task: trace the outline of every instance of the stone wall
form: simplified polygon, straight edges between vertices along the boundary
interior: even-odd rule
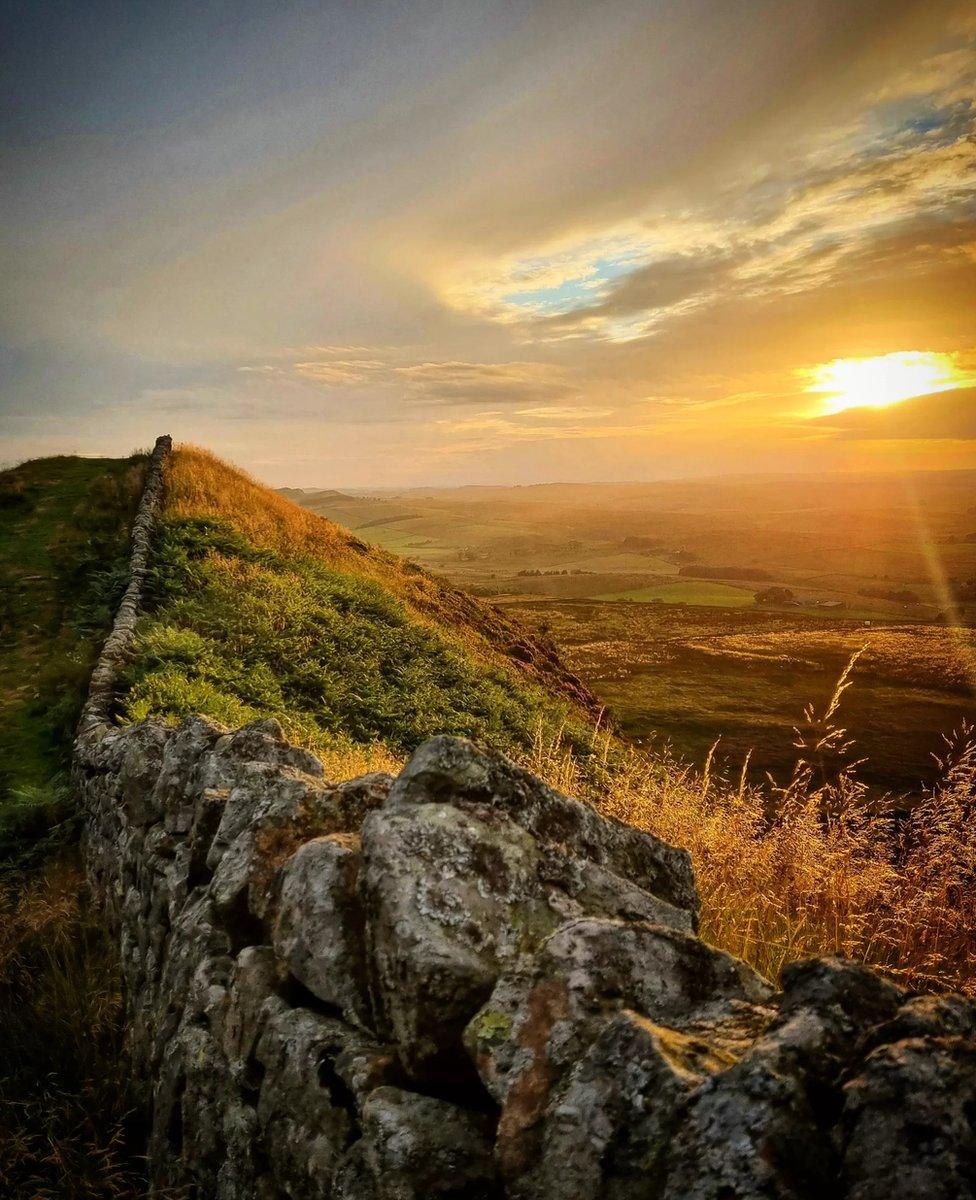
[[[108,636],[93,670],[88,696],[79,721],[78,738],[110,722],[115,696],[117,674],[135,631],[149,565],[153,533],[162,507],[165,469],[172,447],[172,437],[165,435],[158,438],[149,459],[143,492],[132,527],[128,584]]]
[[[79,733],[74,777],[85,809],[88,874],[120,943],[132,1068],[151,1116],[150,1166],[155,1194],[226,1200],[590,1200],[737,1200],[847,1196],[857,1200],[971,1196],[976,1178],[976,1010],[960,997],[912,998],[870,971],[832,959],[793,965],[777,991],[745,965],[696,938],[698,897],[688,855],[551,790],[536,777],[459,739],[441,737],[420,747],[400,775],[328,782],[315,756],[288,744],[273,720],[230,731],[197,717],[172,730],[152,722],[121,729],[111,723],[103,686]]]

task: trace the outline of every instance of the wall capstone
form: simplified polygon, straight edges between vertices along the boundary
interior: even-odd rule
[[[316,757],[288,743],[273,719],[232,731],[198,716],[173,729],[152,721],[120,729],[109,720],[114,671],[133,625],[146,566],[145,550],[77,740],[74,775],[85,812],[88,876],[120,943],[132,1068],[153,1122],[149,1153],[153,1194],[232,1200],[808,1200],[828,1194],[858,1200],[969,1197],[976,1179],[976,1006],[960,997],[915,997],[863,967],[832,958],[791,965],[778,992],[747,966],[696,937],[699,900],[688,854],[554,791],[528,772],[457,737],[436,737],[419,748],[398,777],[376,774],[340,783],[327,781]],[[160,499],[156,491],[139,528],[148,540]]]

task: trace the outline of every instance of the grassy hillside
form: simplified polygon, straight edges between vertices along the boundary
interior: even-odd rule
[[[841,724],[847,687],[827,695],[805,723],[780,784],[752,783],[746,769],[727,780],[712,755],[698,772],[662,752],[643,753],[596,729],[591,701],[553,655],[546,635],[533,639],[495,609],[291,503],[202,451],[183,448],[172,461],[154,571],[154,594],[129,668],[122,717],[132,719],[152,714],[174,719],[197,710],[232,723],[259,714],[277,715],[292,736],[317,749],[334,777],[398,760],[431,732],[462,732],[507,751],[559,787],[692,851],[703,894],[703,935],[775,976],[785,960],[833,951],[881,965],[918,986],[971,985],[976,963],[976,833],[971,818],[976,788],[976,751],[963,736],[950,751],[941,781],[907,819],[896,820],[867,795]],[[605,653],[630,654],[608,623],[601,633]],[[617,612],[654,612],[656,605],[604,604]]]
[[[67,778],[70,743],[95,659],[127,580],[129,528],[143,485],[144,459],[115,460],[62,457],[29,462],[0,474],[0,1018],[0,1194],[13,1200],[131,1198],[141,1195],[138,1132],[134,1129],[122,1054],[121,1000],[115,949],[98,914],[90,908],[74,841],[76,829]]]
[[[0,859],[36,842],[38,837],[67,813],[65,778],[68,749],[95,657],[126,583],[128,530],[142,488],[143,460],[116,460],[61,457],[29,462],[0,474]]]
[[[469,488],[352,496],[326,491],[297,493],[300,504],[349,524],[362,539],[412,555],[553,638],[566,662],[603,701],[616,727],[641,743],[669,741],[679,755],[701,769],[719,737],[718,760],[736,773],[748,753],[750,782],[788,775],[796,758],[792,732],[808,702],[824,704],[850,655],[866,644],[844,714],[874,796],[887,792],[917,797],[938,775],[932,755],[973,710],[976,607],[967,599],[976,570],[972,472],[897,476],[709,480],[652,484]],[[789,589],[795,600],[778,606],[755,603],[755,592],[772,584]]]
[[[260,715],[276,715],[290,736],[326,756],[334,773],[398,759],[430,735],[446,732],[466,735],[502,750],[526,749],[540,730],[559,731],[583,755],[591,738],[595,701],[561,663],[546,639],[529,637],[511,618],[434,577],[416,565],[366,545],[331,522],[312,515],[205,452],[185,447],[175,453],[168,471],[165,512],[158,532],[147,617],[143,620],[126,677],[122,711],[129,720],[154,715],[174,720],[199,711],[232,725]]]

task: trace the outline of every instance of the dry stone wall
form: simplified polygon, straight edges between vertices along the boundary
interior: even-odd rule
[[[74,775],[86,815],[86,854],[91,883],[119,940],[128,1018],[128,1052],[152,1122],[149,1158],[155,1195],[227,1200],[738,1200],[843,1196],[856,1200],[971,1197],[976,1179],[976,1009],[960,997],[913,997],[868,970],[834,959],[795,964],[776,991],[745,964],[705,945],[696,935],[699,900],[687,853],[593,812],[500,757],[448,736],[421,745],[398,777],[376,774],[338,783],[326,780],[317,758],[287,742],[273,720],[230,731],[198,716],[173,729],[151,722],[119,729],[109,720],[112,671],[127,642],[122,634],[79,732]]]

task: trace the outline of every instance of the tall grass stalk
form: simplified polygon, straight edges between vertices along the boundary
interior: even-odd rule
[[[604,757],[604,776],[594,784],[592,772],[582,771],[574,752],[555,736],[537,736],[522,762],[559,789],[584,797],[600,810],[690,850],[703,898],[702,935],[710,943],[740,956],[774,980],[785,962],[812,955],[839,954],[880,968],[908,986],[919,990],[955,988],[976,996],[976,735],[969,725],[947,740],[938,784],[908,813],[869,799],[853,763],[843,759],[852,746],[837,723],[839,701],[848,686],[856,657],[843,673],[830,704],[801,739],[793,776],[784,784],[750,785],[745,764],[737,780],[727,781],[715,773],[713,753],[699,772],[659,750],[653,756],[632,748]]]

